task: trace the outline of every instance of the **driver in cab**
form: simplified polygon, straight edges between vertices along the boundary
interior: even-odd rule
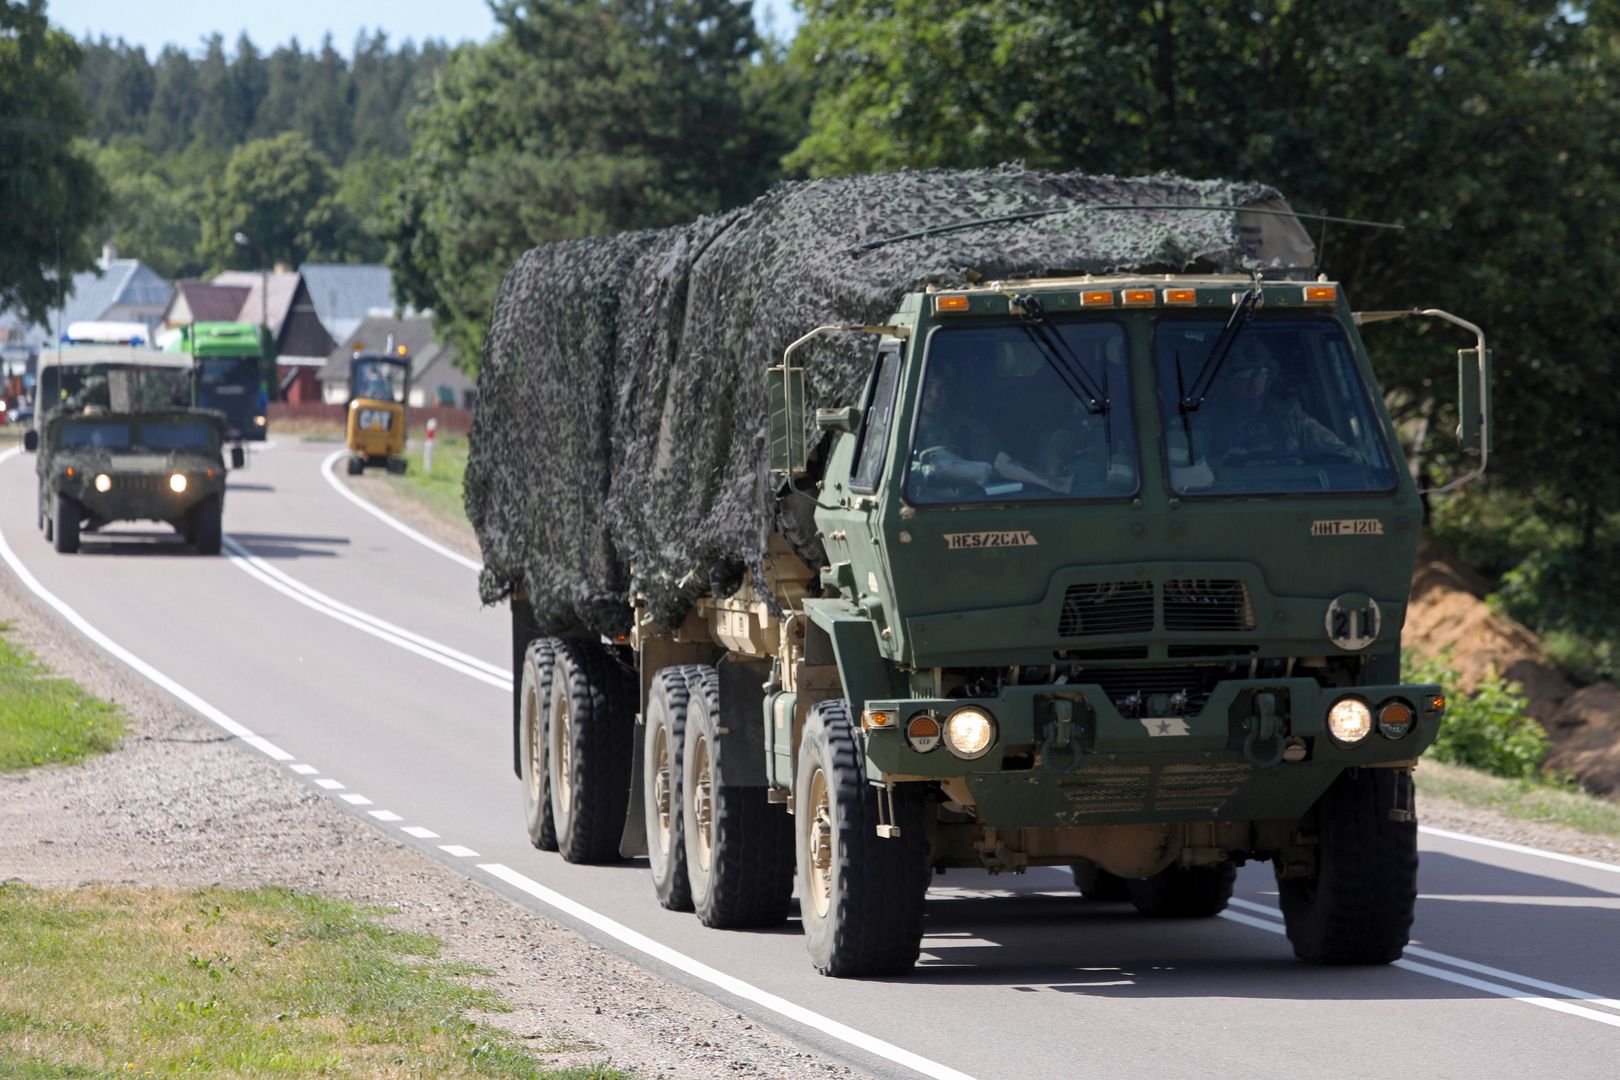
[[[1298,401],[1277,395],[1274,388],[1279,365],[1264,344],[1239,342],[1234,348],[1221,375],[1220,408],[1211,412],[1212,423],[1203,432],[1209,461],[1217,467],[1298,462],[1304,456],[1360,462],[1360,455],[1326,426],[1307,413]]]
[[[998,402],[992,386],[981,392],[969,384],[959,365],[943,365],[925,377],[915,441],[916,450],[912,483],[914,497],[935,497],[969,492],[995,494],[997,484],[1007,484],[1010,492],[1025,484],[1055,492],[1069,493],[1073,477],[1052,475],[1033,468],[1009,455],[982,413],[995,413]]]

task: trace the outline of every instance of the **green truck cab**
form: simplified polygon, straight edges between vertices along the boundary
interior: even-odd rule
[[[264,329],[254,324],[235,322],[199,322],[179,328],[179,333],[168,340],[165,350],[190,356],[193,360],[193,405],[220,412],[225,418],[228,441],[265,441],[268,433],[268,351]]]

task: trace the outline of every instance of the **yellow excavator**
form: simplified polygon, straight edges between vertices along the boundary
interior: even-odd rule
[[[406,423],[410,378],[410,359],[405,345],[394,346],[391,336],[387,347],[383,352],[367,351],[362,343],[356,342],[350,363],[349,394],[346,424],[346,442],[349,453],[346,471],[351,475],[361,475],[367,465],[384,465],[390,473],[403,474],[406,470]]]

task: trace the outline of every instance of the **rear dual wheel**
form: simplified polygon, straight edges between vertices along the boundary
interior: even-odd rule
[[[628,802],[632,751],[635,686],[633,673],[619,664],[601,644],[582,639],[552,639],[553,663],[545,749],[551,811],[559,851],[569,863],[598,863],[616,860]]]
[[[553,661],[553,642],[549,638],[531,642],[525,653],[520,686],[520,712],[518,722],[518,756],[526,826],[530,842],[541,850],[556,851],[558,846],[552,812],[546,757],[547,735],[546,721],[549,712]]]

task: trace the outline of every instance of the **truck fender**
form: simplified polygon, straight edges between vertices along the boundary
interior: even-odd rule
[[[866,613],[849,601],[838,599],[805,600],[804,609],[812,624],[807,639],[807,660],[812,663],[825,662],[812,655],[830,644],[832,662],[836,664],[846,700],[857,719],[865,703],[871,700],[906,696],[906,686],[893,667],[880,653],[877,627]],[[825,634],[825,643],[817,640]]]

